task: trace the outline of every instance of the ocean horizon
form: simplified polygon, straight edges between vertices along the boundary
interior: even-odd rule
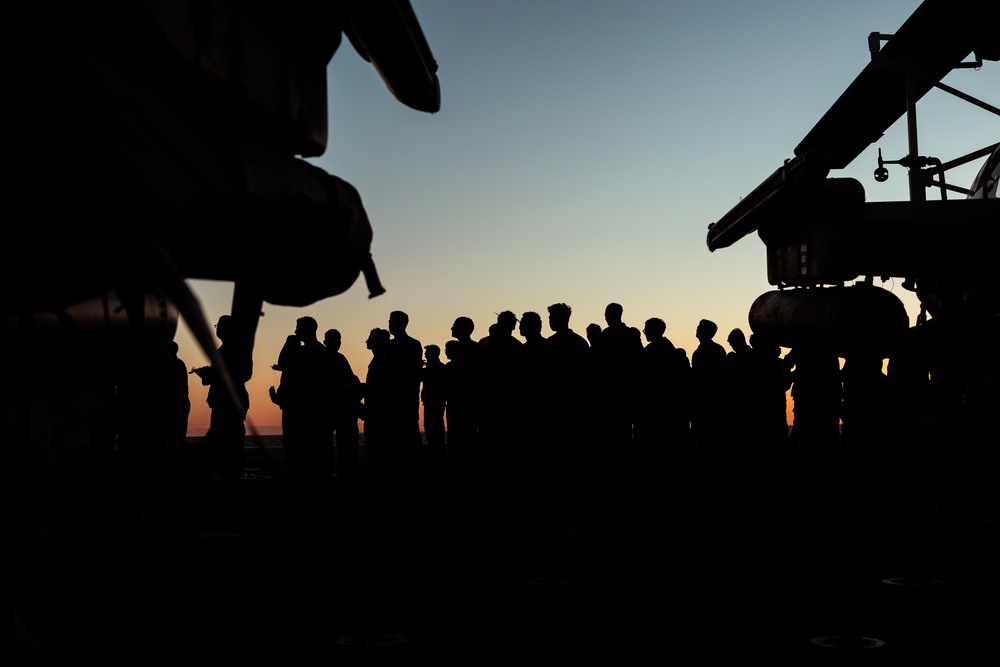
[[[274,447],[279,448],[283,446],[281,434],[258,434],[256,437],[259,438],[261,444],[265,447]],[[244,444],[245,448],[256,448],[259,443],[255,441],[255,436],[247,434],[244,439]],[[187,445],[193,445],[200,441],[205,435],[188,435],[186,439]],[[359,446],[364,446],[365,442],[364,433],[359,433]],[[421,432],[422,437],[424,432]]]

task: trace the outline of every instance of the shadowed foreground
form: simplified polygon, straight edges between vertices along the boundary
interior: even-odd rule
[[[756,655],[841,659],[860,650],[873,657],[994,655],[997,535],[990,532],[991,497],[976,500],[984,515],[966,519],[976,467],[937,452],[880,476],[855,469],[803,470],[789,466],[751,472],[647,471],[572,485],[556,493],[518,477],[486,479],[437,470],[382,484],[363,469],[358,477],[309,494],[286,492],[265,474],[247,475],[241,495],[228,498],[200,489],[170,497],[98,499],[93,489],[78,489],[69,501],[36,506],[24,516],[13,575],[18,659],[26,663],[85,657],[108,661],[193,658],[267,661],[311,657],[333,660],[352,652],[433,655],[448,662],[499,655],[658,657]]]

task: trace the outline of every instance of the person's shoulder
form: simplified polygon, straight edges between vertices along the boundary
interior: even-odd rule
[[[665,352],[669,352],[678,349],[674,342],[665,336],[658,338],[651,343],[648,343],[644,349],[648,349],[654,345],[661,350]]]
[[[316,358],[323,357],[327,357],[329,350],[321,342],[316,341],[304,344],[300,349],[301,352],[307,356]]]
[[[511,348],[518,349],[523,348],[524,344],[521,340],[513,336],[507,336],[506,339],[506,345]]]

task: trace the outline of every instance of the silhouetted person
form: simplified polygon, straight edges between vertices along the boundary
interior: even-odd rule
[[[463,349],[460,355],[465,363],[469,364],[473,368],[475,373],[478,374],[478,342],[472,338],[475,327],[473,320],[466,316],[460,316],[454,320],[451,330],[452,337]]]
[[[306,316],[295,320],[295,332],[287,337],[278,355],[278,362],[273,368],[281,371],[281,382],[277,389],[270,387],[271,398],[281,409],[281,438],[289,465],[297,478],[309,485],[328,481],[333,476],[333,444],[329,417],[331,389],[329,379],[330,366],[327,351],[317,337],[318,326],[314,318]]]
[[[936,372],[937,364],[932,350],[941,349],[941,342],[936,332],[936,320],[932,320],[910,327],[897,338],[890,352],[887,368],[888,387],[887,410],[891,416],[894,438],[901,442],[906,442],[911,451],[921,450],[932,438],[937,440],[939,435],[926,427],[927,415],[931,414],[933,405],[931,376],[934,371],[934,385],[939,385],[941,379]]]
[[[515,432],[514,425],[521,411],[521,397],[519,386],[523,372],[524,356],[523,343],[512,335],[517,325],[517,318],[510,310],[499,313],[489,335],[481,339],[478,344],[479,414],[478,424],[485,465],[493,472],[509,471],[512,464]]]
[[[598,323],[591,323],[587,325],[585,332],[586,334],[586,338],[592,349],[595,349],[598,343],[603,328]]]
[[[682,430],[682,439],[681,455],[683,463],[690,463],[694,457],[694,441],[692,433],[692,423],[694,408],[694,379],[691,361],[686,349],[678,347],[675,351],[679,372],[678,384],[675,401],[678,410],[679,426]]]
[[[167,366],[166,370],[169,384],[168,395],[168,417],[169,423],[167,440],[170,473],[179,471],[186,456],[186,443],[190,406],[189,384],[188,379],[189,374],[185,362],[177,356],[179,348],[175,341],[169,341],[167,346],[169,357],[166,362]]]
[[[533,465],[541,450],[551,448],[551,437],[546,430],[547,425],[545,400],[544,395],[546,340],[542,334],[542,318],[537,312],[527,311],[522,314],[519,323],[519,333],[523,340],[524,360],[523,371],[518,390],[522,403],[520,414],[520,423],[515,426],[519,434],[516,438],[518,449],[516,456],[520,459],[522,471],[531,472]]]
[[[455,319],[451,329],[451,333],[454,339],[458,341],[461,345],[472,348],[476,347],[476,341],[472,338],[475,328],[473,320],[466,316],[461,316]]]
[[[763,444],[763,455],[772,461],[785,457],[789,454],[788,449],[787,393],[791,385],[792,377],[789,363],[781,357],[781,349],[778,344],[757,334],[751,334],[749,341],[750,345],[759,356],[762,365],[761,406],[759,426]]]
[[[883,370],[883,356],[871,351],[858,351],[847,356],[841,372],[842,386],[842,433],[844,453],[850,463],[885,470],[891,450],[885,443],[894,439],[888,428],[888,379]]]
[[[540,315],[533,311],[528,311],[522,314],[518,327],[519,333],[524,340],[524,349],[528,367],[540,367],[544,355],[545,339],[542,333],[542,321]]]
[[[674,345],[665,335],[666,325],[661,318],[650,318],[644,324],[643,333],[647,341],[638,358],[635,373],[635,438],[644,462],[656,466],[662,465],[670,461],[677,462],[682,461],[687,438],[687,417],[681,402],[682,363]]]
[[[727,453],[730,461],[744,466],[759,462],[761,455],[762,438],[760,426],[760,416],[763,411],[762,393],[763,379],[763,367],[760,356],[750,347],[742,330],[735,327],[726,339],[732,350],[727,356],[725,385],[723,401],[726,421]]]
[[[372,353],[372,358],[369,363],[363,391],[364,398],[363,411],[364,430],[366,447],[372,466],[373,473],[380,474],[397,472],[400,466],[400,457],[399,452],[401,445],[397,432],[399,421],[392,412],[399,402],[395,396],[395,380],[389,348],[390,342],[390,332],[384,329],[376,328],[371,330],[365,345]]]
[[[423,348],[420,342],[407,334],[406,330],[409,320],[408,315],[401,311],[392,311],[389,316],[388,329],[392,337],[388,350],[391,359],[394,382],[394,398],[399,408],[392,410],[399,422],[399,433],[402,440],[403,453],[409,465],[416,465],[422,460],[423,442],[419,424],[420,414],[420,376],[423,365]]]
[[[476,418],[478,406],[476,399],[477,383],[474,364],[474,347],[455,339],[445,342],[445,354],[449,361],[445,365],[446,428],[447,432],[447,451],[450,462],[462,470],[470,470],[479,459],[479,437]]]
[[[330,421],[332,428],[328,428],[328,433],[335,434],[337,461],[340,474],[351,476],[357,472],[358,459],[359,431],[358,421],[360,417],[361,383],[347,359],[340,351],[342,343],[341,333],[336,328],[325,331],[323,343],[328,355],[330,392]]]
[[[692,432],[697,457],[702,461],[710,464],[719,462],[724,444],[723,411],[723,396],[726,360],[726,353],[722,345],[712,340],[717,332],[717,325],[710,320],[702,319],[697,326],[696,333],[699,344],[692,354],[691,363],[694,397],[692,401]]]
[[[466,378],[467,383],[466,389],[469,393],[461,399],[465,405],[472,413],[466,416],[463,409],[463,428],[468,427],[472,428],[476,434],[474,441],[478,445],[474,448],[466,448],[463,460],[466,467],[471,466],[473,453],[476,457],[481,453],[478,447],[479,439],[479,420],[480,399],[478,347],[478,342],[471,337],[475,330],[475,325],[472,319],[466,316],[459,316],[454,321],[451,328],[451,334],[461,350],[453,349],[451,354],[445,349],[446,356],[451,360],[460,359],[460,374]],[[470,420],[466,423],[466,417]],[[448,425],[450,431],[450,419]]]
[[[425,345],[424,350],[425,360],[421,375],[421,401],[423,405],[424,432],[427,442],[429,463],[439,467],[447,459],[445,417],[446,404],[445,377],[445,365],[440,358],[441,351],[438,345]]]
[[[236,489],[242,476],[244,460],[245,421],[249,404],[249,396],[244,384],[252,377],[252,358],[241,351],[239,346],[233,347],[235,333],[231,316],[222,315],[216,325],[216,334],[222,343],[218,349],[218,354],[236,389],[235,403],[224,380],[224,369],[214,364],[192,370],[209,389],[206,400],[211,410],[209,430],[199,444],[202,453],[214,459],[221,483],[227,489]]]
[[[839,423],[841,403],[841,391],[840,366],[838,356],[829,350],[799,346],[789,352],[793,365],[791,395],[793,399],[793,424],[791,434],[791,442],[802,462],[808,465],[829,465],[835,462],[839,440]]]
[[[598,454],[603,466],[617,467],[638,463],[638,454],[632,441],[632,429],[634,414],[632,400],[635,366],[638,357],[643,348],[640,330],[625,324],[622,320],[623,310],[621,304],[611,303],[605,308],[605,320],[607,325],[602,331],[594,349],[596,390],[595,397],[596,403],[594,416],[597,428]]]
[[[587,381],[590,374],[590,347],[585,339],[570,328],[571,309],[567,304],[557,303],[548,307],[549,326],[553,332],[546,340],[546,376],[547,416],[550,421],[549,433],[552,439],[552,459],[541,462],[544,467],[568,481],[573,480],[579,481],[595,472],[594,449],[586,427],[590,417],[591,407],[588,403]]]

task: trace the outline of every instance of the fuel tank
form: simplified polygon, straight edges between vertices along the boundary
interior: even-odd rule
[[[896,295],[881,288],[862,284],[849,286],[772,291],[761,295],[752,304],[749,315],[750,327],[754,333],[771,339],[781,346],[792,348],[806,346],[828,350],[846,358],[853,353],[875,353],[885,357],[896,339],[909,328],[909,320],[904,305]]]

